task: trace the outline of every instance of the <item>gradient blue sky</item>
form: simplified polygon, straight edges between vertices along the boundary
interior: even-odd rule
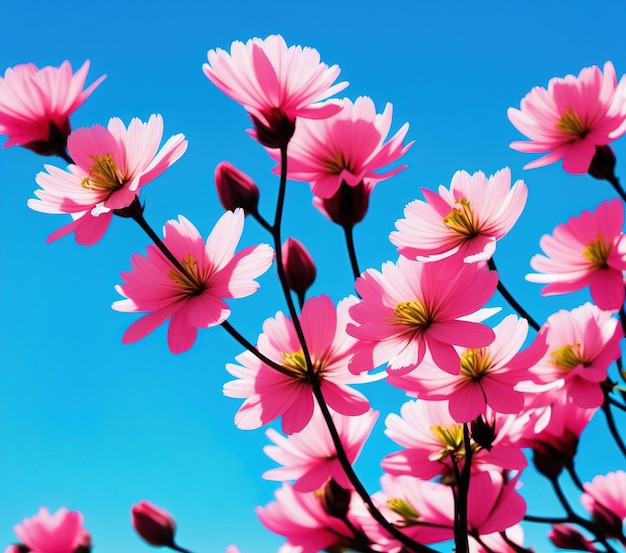
[[[393,132],[409,121],[408,139],[417,142],[405,158],[409,169],[375,189],[368,218],[355,231],[360,267],[377,267],[396,254],[387,238],[406,203],[420,196],[419,187],[447,186],[455,170],[494,172],[506,165],[529,185],[529,202],[517,228],[499,244],[496,259],[503,281],[541,322],[554,310],[574,307],[587,300],[587,293],[541,300],[538,286],[523,281],[540,237],[559,223],[613,195],[609,185],[586,176],[568,176],[557,165],[523,172],[529,156],[510,150],[508,143],[521,137],[506,118],[506,108],[516,106],[533,85],[546,85],[549,79],[612,60],[620,76],[626,71],[623,1],[428,2],[416,1],[365,2],[151,1],[111,0],[105,3],[32,0],[0,3],[0,69],[30,60],[40,66],[71,60],[74,68],[91,59],[90,82],[105,72],[108,77],[72,119],[74,127],[106,124],[110,116],[147,118],[153,113],[162,113],[166,136],[182,131],[190,141],[187,153],[168,172],[143,190],[147,218],[157,230],[167,220],[183,213],[206,235],[222,212],[211,181],[216,163],[226,158],[254,177],[262,192],[261,211],[270,214],[277,186],[269,157],[243,131],[250,125],[243,109],[214,88],[201,71],[208,48],[228,48],[233,40],[279,33],[290,43],[316,47],[327,64],[340,64],[350,98],[369,94],[381,112],[386,101],[394,104]],[[165,327],[133,346],[122,346],[121,335],[135,317],[109,309],[118,296],[114,288],[134,251],[143,251],[149,241],[131,221],[115,220],[105,238],[93,248],[78,247],[70,237],[45,246],[45,237],[67,219],[34,212],[26,208],[44,159],[16,147],[0,152],[2,258],[0,349],[0,548],[14,540],[12,525],[46,505],[53,511],[63,505],[83,512],[97,552],[140,552],[148,548],[134,536],[129,520],[130,505],[144,497],[170,510],[179,522],[179,542],[197,553],[222,551],[233,542],[245,553],[274,551],[284,540],[261,527],[253,508],[270,500],[276,485],[259,478],[273,463],[263,455],[264,431],[239,432],[231,421],[240,401],[222,397],[221,387],[230,378],[223,366],[242,350],[220,328],[202,332],[193,350],[175,357],[167,349]],[[350,272],[341,232],[311,207],[308,185],[294,182],[288,189],[285,233],[303,240],[318,263],[318,278],[311,292],[339,299],[351,292]],[[379,456],[397,448],[382,435],[384,415],[399,410],[404,395],[381,384],[370,391],[373,406],[384,413],[357,467],[370,491],[377,490]],[[261,279],[261,293],[233,304],[232,324],[253,341],[264,319],[283,309],[271,271]],[[600,420],[585,435],[578,465],[583,479],[625,466],[605,434]],[[551,511],[543,483],[529,471],[522,477],[531,514],[547,514]],[[248,222],[242,244],[269,240],[252,221]],[[552,550],[539,538],[546,528],[526,526],[529,539],[541,551]],[[614,144],[618,159],[626,159],[625,139]],[[498,296],[492,303],[508,310]]]

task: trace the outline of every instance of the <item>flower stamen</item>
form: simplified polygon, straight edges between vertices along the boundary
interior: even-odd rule
[[[569,105],[566,111],[561,117],[555,126],[555,128],[567,134],[582,138],[588,134],[589,130],[579,117]]]
[[[207,287],[206,279],[203,276],[196,260],[190,253],[187,257],[183,257],[180,261],[185,273],[183,274],[177,269],[170,269],[168,274],[175,284],[183,290],[187,296],[200,295]]]
[[[94,162],[89,171],[89,176],[81,179],[81,185],[88,190],[96,190],[111,193],[123,187],[125,180],[124,176],[119,169],[116,164],[112,154],[105,154],[101,156],[94,155],[90,156]]]
[[[396,324],[404,325],[420,331],[425,331],[432,322],[433,320],[432,316],[427,307],[422,304],[418,299],[398,304],[394,310],[394,316],[389,319],[389,322]]]
[[[488,350],[485,348],[473,349],[473,348],[465,351],[460,357],[460,373],[475,381],[479,381],[489,370],[491,367],[491,360],[488,354]]]
[[[455,201],[455,206],[458,205],[460,207],[453,207],[447,216],[443,217],[443,222],[447,227],[464,236],[470,238],[476,237],[479,233],[478,226],[475,220],[469,201],[463,197]]]
[[[598,235],[595,242],[590,242],[582,253],[583,256],[591,261],[592,267],[601,268],[608,268],[607,261],[610,255],[611,247],[605,241],[603,235]]]
[[[558,368],[570,370],[580,365],[585,365],[589,363],[584,358],[584,356],[580,342],[573,345],[565,345],[551,352],[551,364]]]

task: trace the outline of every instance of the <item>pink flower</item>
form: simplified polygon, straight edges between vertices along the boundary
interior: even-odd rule
[[[312,418],[304,429],[286,438],[270,427],[266,432],[267,437],[277,445],[264,446],[264,452],[283,467],[267,471],[262,475],[265,479],[282,481],[295,479],[294,490],[301,492],[314,491],[323,487],[331,478],[340,486],[346,489],[353,488],[337,457],[336,449],[320,410],[316,408]],[[332,412],[333,419],[350,463],[355,461],[369,435],[378,416],[378,412],[370,409],[364,415],[349,417]]]
[[[304,245],[299,241],[294,238],[287,238],[282,246],[282,259],[285,275],[286,282],[290,290],[294,291],[298,296],[302,303],[306,292],[314,282],[317,273],[315,264],[310,254]]]
[[[76,548],[84,543],[88,535],[83,527],[83,517],[81,513],[76,511],[69,511],[65,508],[61,508],[55,513],[51,515],[46,507],[41,507],[38,514],[30,518],[24,519],[21,524],[15,525],[14,530],[20,541],[34,553],[73,553]]]
[[[585,483],[583,487],[585,491],[581,496],[580,500],[585,509],[591,514],[593,519],[603,530],[606,534],[612,537],[620,537],[622,533],[622,522],[626,517],[626,472],[620,470],[604,475],[598,475],[594,477],[591,483]]]
[[[593,543],[575,528],[567,524],[553,524],[548,536],[550,540],[556,547],[564,549],[577,550],[593,552],[597,551]]]
[[[248,296],[255,292],[259,286],[255,279],[268,269],[273,259],[273,250],[265,244],[249,247],[234,253],[243,230],[244,216],[243,210],[239,209],[234,212],[226,212],[217,223],[205,243],[197,229],[184,217],[165,223],[163,242],[185,270],[185,275],[168,260],[156,246],[152,245],[147,248],[147,255],[134,254],[131,259],[132,271],[121,273],[125,283],[116,287],[117,291],[128,299],[116,301],[113,305],[114,310],[129,312],[151,312],[130,325],[124,334],[122,340],[126,345],[142,338],[169,319],[168,342],[170,350],[176,354],[187,350],[194,344],[198,328],[205,328],[221,324],[231,313],[223,298],[239,298]]]
[[[526,165],[525,169],[543,166],[562,159],[564,171],[580,175],[588,171],[598,146],[605,146],[626,132],[626,79],[622,78],[618,86],[615,69],[610,61],[604,64],[604,74],[596,65],[582,69],[578,76],[568,75],[563,78],[554,78],[549,81],[548,88],[535,87],[521,100],[521,110],[508,108],[508,117],[516,128],[531,140],[511,142],[512,149],[524,152],[548,154]]]
[[[171,547],[174,543],[174,536],[176,528],[175,522],[171,515],[163,509],[146,500],[141,500],[138,504],[134,504],[131,509],[131,513],[133,526],[138,534],[150,545]]]
[[[66,140],[70,132],[69,117],[89,96],[104,79],[104,75],[83,91],[89,67],[89,61],[85,62],[77,72],[73,74],[70,62],[65,60],[60,67],[47,66],[39,69],[32,63],[17,65],[13,68],[6,69],[4,78],[0,78],[0,134],[10,137],[3,145],[4,148],[16,145],[21,145],[43,155],[65,155]]]
[[[367,212],[369,204],[369,197],[375,185],[373,181],[367,179],[354,186],[350,186],[343,180],[338,190],[329,198],[322,198],[314,196],[313,201],[313,205],[324,215],[331,221],[344,227],[350,228],[363,219]]]
[[[275,533],[288,538],[288,542],[279,549],[279,553],[317,553],[318,551],[339,549],[350,546],[354,538],[353,533],[349,526],[339,518],[328,512],[319,493],[313,492],[304,493],[295,491],[291,485],[284,483],[281,489],[275,492],[276,501],[270,503],[265,507],[257,507],[256,513],[261,522],[270,530]],[[348,512],[347,517],[353,526],[358,528],[359,522]],[[354,505],[360,502],[359,497],[352,493],[350,512]]]
[[[626,241],[622,232],[624,217],[624,210],[621,200],[614,199],[600,204],[594,212],[585,211],[578,217],[571,217],[568,222],[557,226],[552,235],[544,235],[540,242],[541,247],[547,255],[535,255],[531,260],[531,267],[542,274],[527,274],[526,279],[531,282],[548,283],[542,290],[542,295],[550,295],[568,293],[589,286],[593,301],[603,310],[618,310],[623,306],[625,296],[623,272],[626,268]]]
[[[419,398],[430,400],[448,400],[450,415],[458,422],[469,422],[476,419],[479,415],[485,415],[488,406],[497,413],[518,414],[524,406],[524,395],[513,388],[519,381],[530,379],[528,368],[542,356],[542,351],[537,348],[532,355],[518,352],[524,343],[528,330],[528,322],[511,314],[494,328],[496,338],[489,346],[460,350],[460,372],[455,375],[445,372],[435,365],[430,358],[426,357],[419,370],[404,376],[388,375],[389,383],[410,392],[415,392]]]
[[[258,350],[285,370],[279,371],[262,362],[250,352],[244,352],[235,359],[240,365],[229,364],[226,368],[237,379],[224,385],[224,394],[229,397],[246,398],[235,417],[235,424],[242,429],[254,429],[282,416],[282,431],[287,434],[301,431],[310,421],[314,411],[314,397],[307,373],[306,361],[292,321],[279,311],[275,318],[266,320],[263,325],[263,331],[258,340]],[[336,309],[328,296],[319,296],[307,300],[303,306],[300,321],[311,359],[327,404],[336,412],[349,416],[361,415],[369,410],[369,402],[364,396],[347,385],[364,382],[373,379],[354,375],[348,371],[347,365],[356,341],[344,332],[349,318],[347,309],[357,301],[352,297],[342,300]]]
[[[299,181],[309,182],[314,195],[323,199],[331,198],[339,189],[342,182],[353,187],[365,180],[371,184],[387,179],[406,168],[406,164],[381,173],[376,171],[396,161],[406,153],[413,143],[403,146],[403,141],[409,127],[407,122],[389,141],[385,142],[391,126],[392,114],[392,106],[388,102],[382,114],[377,114],[372,98],[361,96],[353,103],[347,98],[337,102],[343,109],[331,117],[321,120],[300,120],[288,150],[288,178]],[[271,151],[270,155],[279,162],[280,158],[278,151]]]
[[[350,314],[358,325],[348,324],[348,333],[361,341],[357,352],[350,364],[350,370],[356,374],[366,371],[388,362],[387,371],[391,374],[402,375],[414,370],[422,361],[427,350],[439,367],[452,374],[459,373],[459,355],[453,346],[457,345],[474,348],[489,345],[496,335],[486,325],[462,319],[473,314],[487,302],[496,290],[498,279],[497,273],[477,264],[462,265],[446,260],[435,263],[423,263],[400,257],[397,264],[390,262],[383,264],[381,272],[369,268],[356,282],[355,287],[362,300],[351,309]]]
[[[317,104],[347,87],[348,83],[344,82],[333,85],[340,71],[338,66],[329,67],[321,62],[318,51],[309,47],[287,46],[281,35],[271,35],[264,39],[256,38],[248,40],[246,44],[238,41],[233,42],[229,53],[221,49],[208,51],[208,62],[203,65],[204,74],[224,93],[241,104],[250,114],[256,127],[256,137],[262,143],[271,147],[279,147],[284,141],[288,142],[292,135],[296,118],[324,118],[338,112],[340,107],[333,103]]]
[[[438,194],[423,188],[422,191],[427,201],[414,200],[404,210],[405,218],[396,222],[397,231],[391,233],[389,240],[398,247],[399,254],[409,258],[429,261],[457,255],[467,263],[490,259],[495,251],[497,241],[509,232],[523,211],[527,196],[527,187],[520,179],[511,187],[511,169],[505,168],[488,178],[481,171],[470,175],[464,171],[457,171],[453,177],[449,190],[440,185]]]
[[[547,351],[530,370],[536,383],[549,383],[562,380],[561,391],[569,396],[575,404],[583,408],[593,408],[602,405],[604,398],[600,383],[607,379],[607,370],[610,364],[621,356],[620,341],[623,337],[623,331],[617,319],[589,302],[571,311],[561,310],[548,318],[541,333],[546,335]],[[540,349],[544,348],[542,339]]]
[[[216,167],[214,175],[215,184],[220,202],[225,210],[233,211],[237,208],[243,208],[246,214],[257,211],[259,196],[259,192],[258,188],[251,177],[241,171],[227,161],[222,161]]]
[[[111,118],[106,129],[100,125],[75,130],[68,138],[68,151],[74,162],[64,171],[52,165],[44,165],[47,172],[40,172],[35,179],[42,189],[34,191],[37,198],[28,200],[28,206],[37,211],[58,214],[71,214],[74,218],[73,222],[56,231],[47,239],[50,243],[74,230],[77,243],[92,245],[102,237],[108,227],[114,211],[123,209],[131,205],[139,193],[140,188],[157,177],[182,156],[188,145],[182,134],[171,136],[159,151],[163,130],[163,122],[160,115],[152,115],[147,124],[134,117],[127,129],[119,118]]]

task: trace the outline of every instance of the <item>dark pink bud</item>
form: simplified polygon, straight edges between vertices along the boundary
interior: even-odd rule
[[[288,287],[298,295],[303,297],[316,278],[316,267],[309,253],[302,243],[293,238],[288,238],[283,244],[281,249],[283,266]]]
[[[259,198],[259,191],[253,180],[247,175],[226,161],[222,161],[217,166],[215,170],[215,184],[221,204],[227,210],[233,211],[237,208],[243,208],[246,213],[257,210]]]
[[[315,198],[313,202],[316,208],[326,215],[330,220],[344,227],[351,227],[362,220],[367,212],[369,203],[369,197],[374,185],[362,181],[355,186],[350,186],[343,181],[335,194],[328,199]]]
[[[577,450],[578,442],[578,437],[569,430],[565,430],[564,434],[560,438],[556,438],[551,442],[536,441],[532,446],[533,452],[533,461],[535,466],[540,473],[549,478],[554,478],[558,476],[562,470],[570,464]]]
[[[252,114],[249,115],[254,125],[254,130],[253,135],[260,144],[266,147],[275,149],[287,146],[295,131],[295,120],[288,117],[278,108],[274,108],[262,114],[265,115],[266,123]]]
[[[591,162],[588,172],[591,176],[597,179],[602,180],[615,181],[615,176],[614,171],[616,163],[616,158],[614,152],[610,147],[605,145],[606,146],[596,146],[596,152]]]
[[[170,547],[174,545],[174,535],[176,527],[175,523],[172,517],[168,512],[145,500],[141,500],[138,504],[133,505],[131,510],[133,526],[138,534],[150,545]]]
[[[553,524],[551,531],[548,533],[548,537],[555,546],[564,549],[577,550],[595,552],[596,549],[592,542],[586,538],[576,529],[566,524]]]
[[[75,543],[75,547],[73,553],[91,553],[91,536],[87,530],[83,529],[77,537]]]

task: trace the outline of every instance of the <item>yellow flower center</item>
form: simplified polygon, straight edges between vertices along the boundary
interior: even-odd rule
[[[122,188],[126,180],[124,176],[117,166],[111,154],[105,154],[101,156],[92,155],[91,158],[94,162],[89,171],[89,176],[81,179],[81,185],[88,190],[96,190],[111,193]]]
[[[582,364],[584,366],[588,366],[588,361],[584,358],[584,354],[582,350],[581,344],[577,343],[573,345],[565,345],[551,352],[551,363],[558,368],[570,370]]]
[[[474,218],[473,212],[471,208],[470,203],[467,199],[462,198],[455,201],[455,207],[452,208],[448,215],[443,218],[443,222],[447,227],[468,238],[472,238],[478,235],[479,233],[478,225]]]
[[[598,235],[595,242],[590,242],[582,253],[582,256],[590,260],[592,267],[601,268],[608,268],[607,261],[610,255],[611,247],[605,241],[603,235]]]
[[[177,268],[171,268],[168,274],[177,286],[183,290],[186,295],[192,296],[201,294],[207,287],[206,279],[202,274],[197,262],[190,253],[185,257],[181,258],[180,262],[186,273],[182,274]]]
[[[417,521],[420,516],[416,509],[409,503],[405,500],[401,498],[392,498],[387,501],[387,504],[392,511],[397,514],[401,516],[404,520],[404,526],[409,525]]]
[[[577,137],[583,138],[590,131],[582,121],[578,115],[574,112],[572,108],[568,106],[566,112],[561,117],[555,126],[555,128],[567,134]]]
[[[491,367],[491,361],[486,348],[480,348],[478,349],[467,349],[460,357],[460,370],[462,374],[475,381],[479,381],[489,370]]]
[[[415,330],[422,331],[426,330],[433,320],[432,314],[429,311],[419,300],[413,300],[408,302],[403,302],[397,305],[394,311],[394,316],[389,319],[389,322],[410,327]]]
[[[439,425],[431,426],[430,430],[441,444],[442,448],[438,460],[441,462],[451,455],[455,455],[455,459],[466,456],[466,451],[465,447],[463,425],[459,424],[454,424],[447,427],[443,427]],[[472,451],[475,452],[481,447],[472,440],[470,442]]]
[[[305,379],[307,378],[307,363],[302,349],[301,349],[293,353],[288,353],[284,352],[281,354],[283,359],[283,366],[294,378]],[[314,370],[316,374],[323,371],[323,367],[322,362],[313,362]]]

